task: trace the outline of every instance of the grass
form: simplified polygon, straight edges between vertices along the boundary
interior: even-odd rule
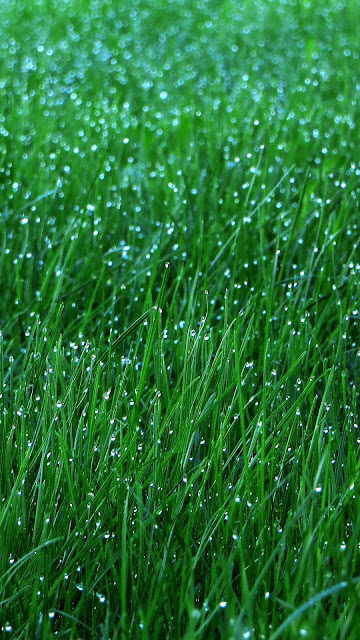
[[[107,640],[293,638],[358,640],[360,595],[359,430],[359,196],[360,192],[358,46],[359,2],[267,0],[249,1],[131,0],[127,3],[0,0],[1,21],[0,114],[1,276],[0,321],[0,620],[3,637],[25,640],[57,638]]]

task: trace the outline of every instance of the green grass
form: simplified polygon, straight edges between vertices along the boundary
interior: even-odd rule
[[[360,97],[358,39],[359,1],[223,0],[131,0],[124,2],[69,0],[0,0],[0,377],[0,624],[3,638],[30,639],[158,640],[358,639],[360,606],[359,301]]]

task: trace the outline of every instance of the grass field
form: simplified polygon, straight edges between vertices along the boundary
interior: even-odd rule
[[[359,418],[360,352],[360,266],[359,251],[360,149],[359,0],[127,0],[36,0],[0,0],[0,377],[0,626],[3,638],[26,640],[61,638],[72,640],[225,640],[262,639],[357,640],[360,636],[360,441]]]

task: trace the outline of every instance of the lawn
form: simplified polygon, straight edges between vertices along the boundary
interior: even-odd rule
[[[33,0],[0,0],[0,630],[8,640],[244,640],[357,640],[360,636],[360,403],[360,266],[359,251],[360,149],[359,0]]]

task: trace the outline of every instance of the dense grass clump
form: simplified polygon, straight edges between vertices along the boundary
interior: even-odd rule
[[[24,640],[59,638],[104,640],[299,639],[359,639],[360,555],[359,458],[359,307],[360,99],[358,37],[360,6],[358,0],[223,0],[131,0],[124,2],[93,0],[0,0],[0,244],[0,497],[0,624],[3,637]]]

